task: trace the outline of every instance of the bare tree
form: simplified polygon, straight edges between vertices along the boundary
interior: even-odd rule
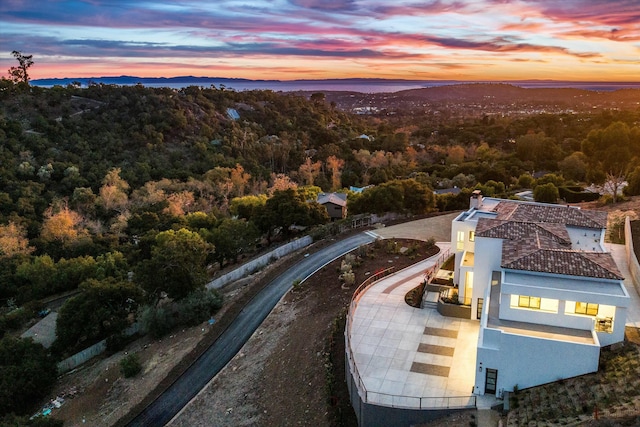
[[[17,84],[23,83],[28,85],[29,81],[28,69],[33,65],[33,55],[24,55],[19,51],[14,50],[11,54],[15,57],[19,64],[17,67],[12,67],[8,70],[9,76],[12,81]]]

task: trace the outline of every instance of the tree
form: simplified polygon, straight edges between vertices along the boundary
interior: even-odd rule
[[[167,197],[168,205],[163,212],[170,215],[175,216],[184,216],[186,212],[193,208],[195,199],[193,193],[189,191],[181,191],[183,192],[172,193]]]
[[[265,205],[268,199],[266,195],[262,194],[263,195],[250,195],[241,197],[237,197],[231,200],[230,209],[231,214],[249,220],[253,219],[259,209]]]
[[[29,241],[26,235],[26,230],[22,227],[13,222],[10,222],[6,225],[0,225],[0,258],[9,258],[19,254],[28,255],[35,249],[29,245]]]
[[[275,191],[272,197],[267,200],[264,206],[260,208],[255,220],[256,224],[261,231],[267,234],[267,238],[269,241],[274,234],[279,231],[285,236],[289,236],[294,232],[293,225],[303,227],[326,223],[329,219],[326,209],[316,202],[307,202],[298,192],[293,189],[288,189],[283,191]]]
[[[378,214],[383,214],[389,212],[421,214],[427,212],[435,207],[436,201],[432,189],[427,185],[421,183],[412,178],[405,180],[395,180],[370,188],[366,190],[358,196],[349,198],[348,205],[349,211],[355,214],[365,213],[368,212]]]
[[[535,202],[552,203],[556,203],[559,197],[559,191],[557,187],[552,183],[550,182],[545,184],[536,186],[533,193]]]
[[[79,238],[88,235],[87,230],[82,225],[84,219],[80,214],[70,209],[66,205],[56,212],[51,206],[45,213],[45,219],[43,223],[43,227],[41,233],[41,237],[45,240],[51,242],[55,242],[63,245],[74,242]]]
[[[52,388],[56,381],[57,375],[56,363],[41,344],[34,343],[32,339],[24,339],[5,336],[0,342],[0,414],[6,414],[12,412],[19,414],[25,414],[30,410],[34,402],[47,395]]]
[[[624,189],[624,194],[628,196],[633,196],[640,195],[640,166],[638,166],[628,175],[628,185]]]
[[[241,196],[245,194],[245,189],[251,179],[251,175],[248,173],[246,173],[242,165],[236,163],[236,167],[230,170],[230,180],[233,185],[233,194],[237,196]]]
[[[383,214],[387,212],[402,212],[404,206],[403,202],[404,190],[402,186],[396,182],[393,182],[369,188],[362,192],[359,197],[349,198],[348,203],[348,211],[354,214],[367,213]]]
[[[211,231],[208,240],[215,246],[214,258],[221,266],[226,261],[237,262],[238,257],[243,253],[248,253],[254,248],[255,242],[259,236],[259,232],[253,223],[240,219],[223,219],[219,225]]]
[[[322,167],[322,163],[323,162],[319,161],[312,163],[311,158],[307,157],[304,163],[300,166],[298,170],[298,174],[301,180],[303,185],[309,186],[314,184],[314,181],[319,174]]]
[[[326,162],[327,167],[331,173],[331,191],[337,191],[342,187],[341,180],[342,169],[343,169],[345,162],[344,160],[333,155],[327,157]]]
[[[37,256],[30,262],[25,262],[19,265],[16,270],[15,279],[21,280],[19,282],[26,284],[19,291],[26,296],[21,299],[29,300],[45,296],[53,293],[51,287],[51,282],[57,271],[56,266],[52,258],[48,255]]]
[[[558,163],[558,166],[563,175],[566,179],[581,182],[585,180],[587,172],[587,168],[588,158],[581,152],[574,152]]]
[[[289,189],[294,189],[299,186],[293,181],[292,181],[290,177],[284,174],[278,174],[272,173],[271,176],[272,185],[268,189],[269,194],[273,194],[277,191],[283,191]]]
[[[545,184],[550,183],[557,187],[561,187],[565,184],[565,180],[563,176],[550,173],[544,175],[536,180],[536,186]]]
[[[125,180],[120,177],[121,169],[119,168],[111,168],[103,180],[103,185],[100,189],[99,193],[98,202],[108,211],[112,210],[121,213],[126,209],[128,202],[128,197],[127,192],[129,189],[129,185]]]
[[[593,178],[595,177],[604,178],[603,182],[595,182],[605,184],[605,189],[612,194],[613,202],[616,203],[619,190],[626,179],[626,176],[632,163],[632,153],[631,148],[632,137],[631,129],[624,122],[614,122],[604,129],[591,130],[582,144],[582,150],[589,159],[589,166],[594,172],[590,171],[589,176]]]
[[[516,139],[516,152],[518,157],[524,161],[533,161],[536,169],[556,169],[556,163],[561,155],[561,149],[552,138],[547,137],[543,131],[539,133],[531,133],[521,136]]]
[[[217,220],[213,213],[207,214],[201,211],[198,211],[185,215],[184,219],[190,230],[195,231],[202,229],[211,229],[216,226]]]
[[[11,67],[8,71],[10,80],[17,84],[21,84],[28,85],[29,81],[28,69],[32,66],[34,62],[31,55],[24,55],[19,51],[13,50],[12,54],[19,64],[17,67]]]
[[[322,193],[322,189],[317,186],[303,186],[296,189],[297,193],[306,201],[315,200],[317,199],[319,194]]]
[[[531,188],[535,182],[535,178],[530,174],[529,173],[525,173],[520,175],[517,182],[517,186],[520,188]]]
[[[183,298],[191,292],[204,286],[207,279],[206,260],[209,252],[213,249],[211,245],[205,242],[198,233],[183,228],[178,230],[169,230],[157,234],[151,252],[151,258],[144,261],[140,264],[135,274],[135,279],[143,288],[150,298],[159,298],[161,292],[165,292],[170,297],[176,299]]]
[[[432,189],[428,186],[420,183],[413,179],[407,179],[399,181],[403,188],[403,206],[405,210],[413,214],[422,214],[434,209],[435,207],[435,196]]]
[[[465,150],[462,146],[458,145],[451,146],[447,150],[447,164],[459,164],[463,163],[465,156]]]
[[[478,184],[475,188],[481,190],[483,195],[490,197],[499,196],[505,194],[506,189],[504,182],[497,182],[493,180],[489,180],[483,184]]]
[[[134,314],[142,299],[142,291],[133,283],[126,281],[108,278],[103,280],[89,279],[80,286],[82,293],[67,300],[59,312],[56,324],[56,337],[55,348],[66,351],[82,348],[95,343],[112,335],[121,333],[130,323],[129,316]]]
[[[76,187],[73,192],[71,199],[71,206],[73,209],[85,214],[86,215],[92,216],[95,212],[96,196],[91,188],[83,187]]]

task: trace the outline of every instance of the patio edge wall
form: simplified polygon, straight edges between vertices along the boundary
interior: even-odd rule
[[[627,258],[628,266],[631,274],[631,278],[633,282],[635,288],[640,296],[640,265],[637,258],[635,254],[633,243],[631,228],[631,223],[630,218],[628,215],[625,219],[625,246]]]

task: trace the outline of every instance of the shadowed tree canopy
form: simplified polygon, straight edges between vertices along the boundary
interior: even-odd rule
[[[103,280],[89,279],[80,286],[82,292],[66,301],[60,310],[56,324],[56,337],[55,348],[65,351],[76,348],[84,348],[112,335],[122,332],[129,324],[128,316],[134,312],[142,299],[142,291],[134,284],[130,282],[109,278]]]
[[[326,223],[329,219],[326,209],[315,201],[311,202],[307,202],[304,197],[297,191],[291,188],[286,190],[276,190],[272,197],[267,200],[264,206],[259,209],[255,219],[256,224],[260,230],[267,234],[269,240],[278,229],[286,237],[294,233],[293,226],[299,226],[304,227]]]
[[[420,214],[428,212],[435,208],[435,197],[431,188],[427,185],[421,183],[412,178],[405,180],[394,180],[368,189],[359,195],[349,198],[348,210],[353,214],[368,213],[382,214],[388,212]]]
[[[56,364],[41,344],[35,343],[30,339],[23,339],[6,336],[0,342],[0,415],[10,413],[24,414],[31,409],[33,403],[47,394],[55,383],[57,376]]]
[[[208,254],[213,249],[211,245],[204,241],[198,233],[183,228],[179,230],[168,230],[157,234],[151,252],[151,258],[143,261],[139,266],[135,275],[136,280],[143,288],[151,299],[158,298],[161,292],[166,292],[169,297],[180,300],[191,292],[204,286],[207,279],[206,262]]]
[[[215,246],[214,259],[222,265],[226,261],[233,262],[237,262],[238,257],[244,252],[253,249],[259,236],[259,232],[253,223],[242,219],[232,219],[224,218],[216,228],[211,231],[207,240]]]
[[[590,132],[582,144],[582,150],[588,158],[590,170],[586,177],[593,182],[600,184],[604,183],[611,194],[615,204],[618,192],[636,158],[640,155],[640,133],[637,128],[630,129],[627,124],[620,122],[614,122],[604,129],[598,129]]]

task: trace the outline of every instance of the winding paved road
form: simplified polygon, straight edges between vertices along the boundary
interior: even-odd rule
[[[338,242],[311,255],[284,272],[270,283],[251,300],[241,311],[236,318],[215,342],[165,391],[130,422],[127,426],[161,426],[169,422],[240,350],[282,297],[290,288],[295,280],[304,280],[331,261],[362,245],[374,241],[374,237],[364,232]]]

